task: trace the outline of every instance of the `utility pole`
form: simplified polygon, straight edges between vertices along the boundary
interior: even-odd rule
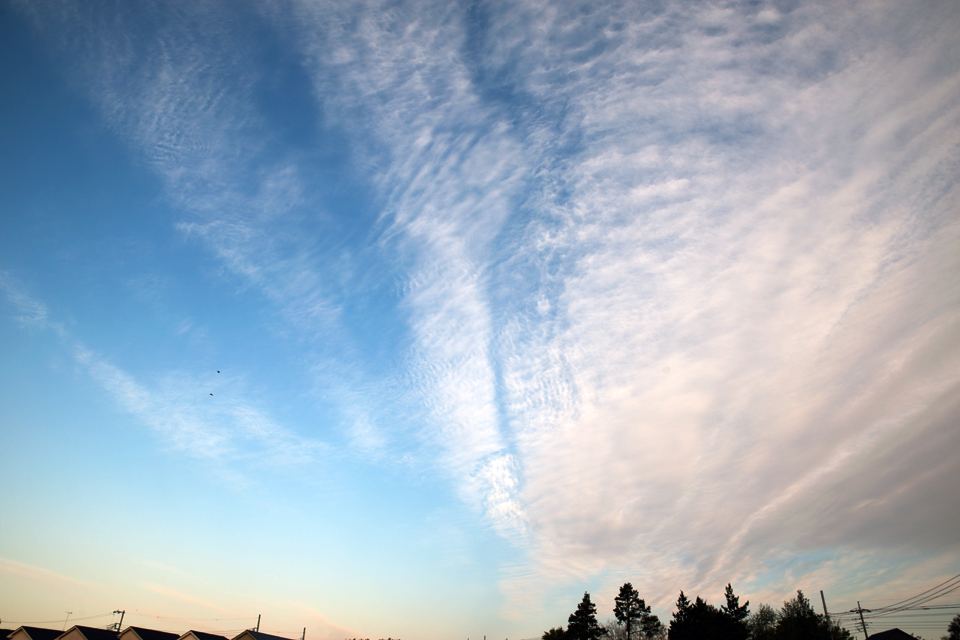
[[[121,611],[120,610],[116,610],[112,613],[115,614],[120,614],[121,616],[119,623],[117,623],[116,628],[117,633],[121,632],[123,618],[125,614],[125,610]]]
[[[821,600],[823,605],[824,613],[828,625],[830,625],[830,618],[825,601],[824,593],[823,590],[820,590]]]
[[[257,625],[255,631],[258,632],[259,632],[260,621],[261,619],[261,614],[258,614],[258,620]]]
[[[868,638],[867,629],[863,616],[863,611],[859,600],[858,603],[858,611],[865,637]]]
[[[306,629],[304,626],[302,636],[301,635],[301,640],[305,640],[305,633]]]

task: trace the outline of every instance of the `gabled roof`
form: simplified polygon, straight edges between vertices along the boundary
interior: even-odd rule
[[[185,633],[178,638],[178,640],[188,640],[188,636],[192,635],[197,640],[229,640],[224,636],[219,635],[198,631],[192,630]]]
[[[140,627],[130,626],[120,633],[120,638],[127,640],[132,640],[131,636],[135,635],[142,640],[178,640],[179,634]]]
[[[115,631],[78,625],[76,625],[67,630],[63,635],[69,634],[74,631],[75,631],[82,635],[87,640],[118,640],[119,635]]]
[[[870,635],[866,640],[915,640],[912,636],[897,628]]]
[[[290,639],[261,632],[249,630],[245,630],[238,635],[232,640],[239,640],[246,635],[254,640],[290,640]]]
[[[9,637],[18,632],[24,633],[31,640],[53,640],[63,634],[60,630],[27,626],[22,626],[12,630],[4,630],[0,631],[0,636],[5,637]]]

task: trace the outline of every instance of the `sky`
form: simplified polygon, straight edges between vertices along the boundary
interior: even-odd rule
[[[124,625],[233,633],[252,626],[287,637],[440,639],[531,638],[565,622],[586,590],[609,620],[618,586],[629,580],[666,623],[680,590],[717,604],[729,582],[743,600],[777,606],[800,590],[835,611],[900,601],[960,572],[960,4],[952,1],[687,1],[182,0],[1,0],[0,19],[0,616],[4,627],[27,623],[110,625],[124,609]]]

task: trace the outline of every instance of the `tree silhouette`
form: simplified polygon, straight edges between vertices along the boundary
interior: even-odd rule
[[[641,622],[642,637],[646,640],[655,640],[665,637],[665,629],[657,615],[648,612],[643,615]]]
[[[688,617],[691,604],[681,589],[677,602],[677,608],[670,626],[672,629],[674,626],[674,622],[682,623],[686,621]]]
[[[960,614],[957,614],[949,624],[947,629],[948,633],[946,636],[942,636],[940,640],[960,640]]]
[[[544,632],[542,636],[542,640],[566,640],[566,633],[562,627],[556,627]]]
[[[577,607],[576,611],[569,616],[567,628],[565,635],[565,640],[596,640],[606,634],[606,630],[601,627],[597,622],[596,617],[596,606],[591,602],[589,593],[585,592],[582,600]]]
[[[747,622],[748,627],[752,640],[773,640],[776,630],[778,619],[778,615],[776,611],[772,606],[765,604],[760,604],[757,609],[749,618]]]
[[[848,631],[827,622],[825,616],[816,613],[808,600],[799,589],[795,598],[785,602],[780,612],[776,632],[774,636],[775,640],[840,640],[853,637]]]
[[[741,622],[736,622],[725,611],[718,609],[698,596],[692,604],[681,591],[677,604],[677,610],[670,624],[668,636],[670,640],[701,640],[709,638],[711,640],[745,640],[748,635],[745,624]]]
[[[721,611],[730,620],[726,630],[726,637],[732,640],[746,640],[749,636],[749,630],[746,623],[746,620],[749,614],[749,601],[747,601],[741,606],[739,603],[739,597],[734,594],[731,584],[729,582],[725,589],[725,593],[726,605],[721,607]]]
[[[731,584],[729,582],[725,589],[726,606],[720,607],[722,611],[734,620],[738,622],[742,622],[746,620],[749,614],[749,601],[746,601],[743,605],[739,605],[739,597],[734,594]]]
[[[632,640],[632,634],[635,627],[633,622],[639,622],[643,619],[644,613],[648,613],[650,609],[643,600],[639,598],[639,593],[633,588],[631,583],[627,582],[621,586],[619,594],[615,599],[615,606],[613,610],[617,620],[621,623],[625,625],[627,640]]]

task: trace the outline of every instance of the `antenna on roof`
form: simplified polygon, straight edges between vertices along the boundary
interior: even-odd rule
[[[69,619],[69,616],[73,613],[71,612],[66,612],[67,616],[67,617],[64,622],[63,629],[61,630],[65,630],[65,628],[66,624]]]

